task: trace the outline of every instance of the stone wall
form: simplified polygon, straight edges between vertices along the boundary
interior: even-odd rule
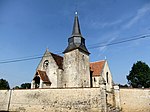
[[[10,91],[8,90],[0,90],[0,111],[4,110],[8,110],[9,106],[8,103],[9,105],[8,101],[9,102],[10,95]]]
[[[120,105],[123,112],[150,112],[150,89],[120,89],[119,93],[120,101]]]
[[[17,90],[0,90],[0,111],[5,111],[9,110],[10,111],[37,112],[46,112],[44,111],[51,112],[62,112],[60,111],[69,112],[76,112],[74,111],[80,112],[78,111],[87,112],[106,112],[106,96],[105,87],[101,87],[101,85],[100,84],[100,88],[78,88],[58,89],[37,89]],[[107,96],[107,103],[114,105],[114,104],[122,109],[122,112],[149,112],[150,110],[150,89],[122,89],[114,88],[115,96],[116,100],[112,99],[113,94],[109,93]]]
[[[100,97],[102,96],[102,91],[101,93],[100,88],[81,88],[75,89],[77,88],[73,88],[69,89],[43,89],[15,90],[4,91],[0,91],[0,110],[8,110],[12,111],[37,112],[47,111],[48,112],[61,112],[59,111],[70,112],[80,111],[87,112],[99,112],[103,111],[100,109],[104,108],[102,109],[106,108],[105,105],[101,105],[106,103],[104,98]],[[10,105],[8,109],[8,103],[10,97]],[[8,93],[11,91],[11,94]],[[8,96],[11,95],[11,97]]]
[[[106,96],[107,100],[106,98],[107,104],[111,104],[110,105],[115,107],[115,100],[113,92],[106,92]]]

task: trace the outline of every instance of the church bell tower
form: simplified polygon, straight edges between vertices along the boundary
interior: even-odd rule
[[[70,38],[68,38],[68,46],[64,51],[64,59],[63,63],[64,67],[63,84],[63,87],[90,87],[90,73],[89,58],[89,54],[90,54],[85,45],[85,40],[82,36],[81,34],[79,22],[78,17],[78,16],[76,13],[74,20],[74,22],[72,34]]]

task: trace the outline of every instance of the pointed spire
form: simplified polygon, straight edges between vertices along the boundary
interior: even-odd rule
[[[75,12],[75,16],[74,23],[73,27],[72,36],[81,36],[80,25],[79,26],[78,14],[79,13]]]
[[[82,36],[81,34],[79,22],[77,12],[75,12],[75,15],[73,29],[72,34],[70,38],[68,38],[68,46],[64,51],[63,53],[66,53],[76,49],[80,49],[80,51],[84,51],[83,52],[88,54],[89,55],[90,54],[87,49],[85,45],[85,40]]]

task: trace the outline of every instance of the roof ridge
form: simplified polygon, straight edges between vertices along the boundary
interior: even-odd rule
[[[57,54],[55,54],[51,52],[49,52],[50,54],[58,56],[62,58],[63,58],[63,57]]]
[[[53,53],[51,53],[51,55],[60,69],[63,69],[63,57],[60,56]]]
[[[98,60],[100,61],[90,62],[91,63],[95,63],[105,61],[107,60]]]

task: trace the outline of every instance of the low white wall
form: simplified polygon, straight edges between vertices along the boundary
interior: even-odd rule
[[[150,112],[150,89],[122,89],[121,87],[120,92],[120,104],[123,112]]]
[[[102,107],[102,101],[103,103],[101,96],[100,88],[79,88],[77,89],[74,88],[70,89],[40,89],[22,90],[12,90],[11,97],[10,105],[9,110],[12,111],[16,111],[35,112],[40,112],[45,111],[49,112],[64,111],[64,112],[69,111],[67,112],[71,111],[72,112],[77,111],[94,112],[92,111],[100,112]],[[9,93],[8,91],[0,91],[0,101],[2,105],[0,105],[0,110],[7,110],[8,105],[7,104]],[[4,104],[3,102],[4,100]]]
[[[0,90],[0,108],[1,112],[3,110],[8,110],[9,106],[9,101],[10,93],[9,92],[11,91],[7,90]]]

